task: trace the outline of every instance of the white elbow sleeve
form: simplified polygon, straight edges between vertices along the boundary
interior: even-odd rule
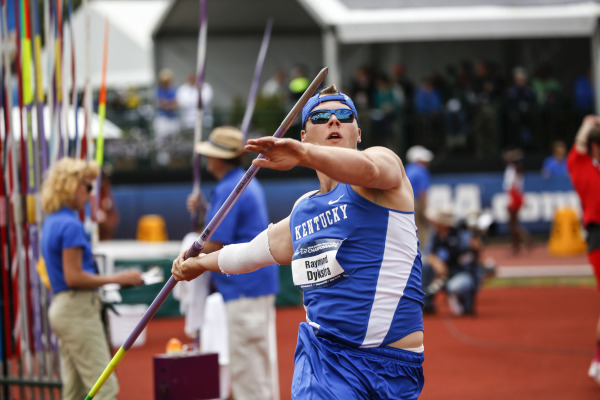
[[[220,250],[218,258],[218,265],[222,272],[228,274],[238,274],[252,272],[264,266],[272,264],[277,264],[271,253],[269,246],[268,231],[271,225],[251,241],[246,243],[234,244],[225,246]]]

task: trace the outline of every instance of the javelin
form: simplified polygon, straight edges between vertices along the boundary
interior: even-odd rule
[[[254,109],[256,96],[258,91],[258,86],[259,84],[264,62],[269,44],[273,22],[272,18],[267,21],[267,22],[261,45],[253,79],[249,96],[247,102],[246,110],[243,119],[241,126],[241,129],[244,135],[243,142],[245,145],[248,134],[248,132]]]
[[[192,146],[193,156],[193,185],[192,192],[195,196],[200,193],[201,175],[200,175],[201,161],[200,154],[196,153],[194,149],[195,145],[201,141],[203,124],[204,106],[202,99],[202,88],[204,83],[206,66],[207,28],[207,0],[200,0],[199,28],[199,32],[197,54],[197,67],[196,86],[198,94],[197,111],[196,122],[194,127],[193,148]],[[192,214],[192,230],[196,232],[198,221],[198,214],[195,210]]]
[[[98,166],[102,167],[104,158],[104,140],[103,129],[106,112],[106,79],[107,67],[108,51],[109,29],[109,23],[108,18],[105,18],[104,41],[101,85],[99,97],[98,113],[99,115],[99,132],[97,137],[95,159]],[[99,193],[99,186],[98,191]]]
[[[139,335],[176,285],[177,281],[171,276],[143,316],[128,338],[114,356],[87,396],[85,400],[89,400],[93,398],[120,362],[126,353],[132,346]],[[200,236],[186,252],[185,259],[192,257],[198,256],[207,242],[230,210],[248,184],[256,174],[260,168],[254,165],[251,165],[227,199],[209,223],[208,223]],[[323,68],[316,77],[283,121],[273,136],[277,138],[282,137],[300,112],[302,108],[317,89],[327,74],[328,68]],[[257,158],[265,158],[261,153]]]

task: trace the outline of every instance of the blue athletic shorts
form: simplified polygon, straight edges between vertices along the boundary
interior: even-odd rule
[[[307,323],[300,323],[298,341],[295,353],[295,366],[292,385],[292,400],[356,400],[363,399],[382,400],[397,399],[402,400],[417,399],[425,385],[422,364],[424,360],[424,353],[417,353],[389,347],[369,348],[362,349],[354,348],[316,336],[312,327]]]

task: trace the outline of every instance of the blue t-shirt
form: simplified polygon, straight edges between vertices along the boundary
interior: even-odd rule
[[[264,192],[258,181],[254,179],[248,185],[222,222],[212,235],[210,240],[226,245],[247,242],[251,240],[268,226],[269,222]],[[278,265],[270,265],[250,273],[229,276],[219,273],[211,274],[218,289],[226,302],[242,297],[255,297],[278,293],[279,289]],[[228,172],[216,186],[211,196],[210,203],[206,216],[207,220],[211,220],[243,177],[244,171],[238,167]]]
[[[416,92],[414,98],[415,108],[418,114],[426,115],[428,114],[441,113],[443,105],[440,94],[437,90],[424,90],[420,87]]]
[[[428,190],[431,184],[430,179],[430,174],[427,168],[421,164],[415,163],[410,163],[405,167],[405,171],[413,189],[414,196],[418,198],[420,196]]]
[[[594,90],[591,81],[588,76],[583,75],[578,77],[575,83],[574,88],[574,97],[575,105],[578,109],[583,110],[589,110],[591,111],[594,105]]]
[[[176,101],[176,89],[169,87],[170,88],[158,87],[156,91],[156,99],[159,101]],[[177,111],[172,109],[165,109],[158,107],[156,111],[157,115],[165,117],[171,119],[178,119]]]
[[[542,168],[542,172],[543,176],[547,177],[564,176],[568,176],[567,168],[566,163],[566,158],[560,161],[556,160],[553,156],[549,156],[544,160]]]
[[[47,216],[42,227],[42,238],[41,242],[42,254],[44,258],[49,279],[54,293],[58,293],[70,289],[65,280],[62,259],[63,250],[73,248],[81,247],[83,251],[82,267],[84,271],[93,274],[97,273],[94,263],[93,256],[90,243],[85,233],[83,225],[74,211],[67,207],[63,208]]]

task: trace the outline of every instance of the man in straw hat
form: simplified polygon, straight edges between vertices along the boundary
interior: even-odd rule
[[[480,277],[478,256],[481,245],[478,238],[474,238],[470,230],[457,228],[454,212],[449,207],[441,207],[427,209],[426,216],[434,228],[429,242],[424,252],[426,256],[423,269],[423,285],[426,294],[424,312],[435,313],[434,295],[444,287],[446,291],[451,312],[455,315],[475,314],[475,298],[479,285]]]
[[[248,141],[247,150],[260,153],[266,158],[254,159],[253,165],[279,170],[287,170],[299,165],[314,169],[319,180],[319,188],[304,195],[298,200],[287,218],[269,227],[249,243],[226,246],[218,252],[185,260],[183,254],[174,261],[172,272],[176,280],[191,280],[207,270],[237,274],[249,272],[273,263],[292,265],[294,284],[302,290],[308,320],[299,326],[292,391],[293,399],[355,399],[360,398],[417,399],[423,387],[423,335],[421,275],[421,262],[417,242],[412,189],[401,160],[395,153],[385,147],[372,147],[362,151],[356,149],[362,137],[353,100],[331,85],[310,98],[302,110],[301,141],[287,138],[265,137]]]
[[[229,338],[230,367],[233,393],[236,400],[268,400],[279,399],[275,325],[275,296],[279,290],[278,271],[276,264],[244,275],[232,275],[220,273],[211,274],[217,289],[223,296],[227,313],[227,323]],[[218,182],[212,193],[206,213],[206,221],[211,220],[244,175],[244,171],[241,167],[244,151],[243,134],[238,128],[223,126],[213,129],[208,141],[198,143],[195,148],[196,152],[206,157],[207,170],[216,178]],[[209,253],[219,250],[224,246],[249,241],[266,228],[269,222],[264,192],[258,181],[254,179],[250,183],[220,225],[204,248],[204,253]],[[194,210],[196,200],[189,198],[187,207]]]

